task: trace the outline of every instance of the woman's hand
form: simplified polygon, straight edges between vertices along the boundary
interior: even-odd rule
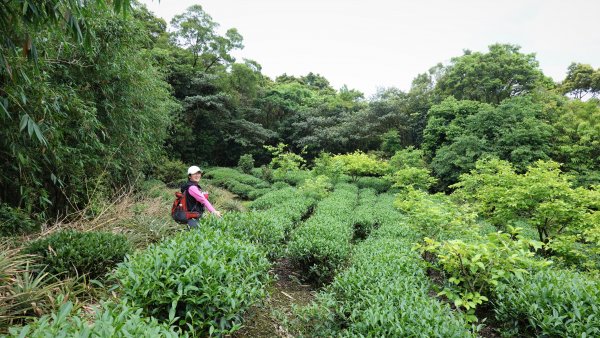
[[[215,210],[215,212],[213,214],[220,218],[222,217],[221,213],[217,210]]]

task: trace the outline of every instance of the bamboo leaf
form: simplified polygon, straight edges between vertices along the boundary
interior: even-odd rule
[[[21,118],[20,125],[20,131],[23,131],[27,126],[27,125],[29,118],[28,114],[24,114]]]

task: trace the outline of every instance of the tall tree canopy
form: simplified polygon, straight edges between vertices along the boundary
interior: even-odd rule
[[[582,99],[589,95],[594,99],[600,92],[600,69],[594,69],[590,64],[572,63],[568,68],[567,76],[561,84],[560,88],[563,94],[569,94],[578,99]]]
[[[192,54],[193,58],[192,66],[196,67],[199,61],[205,72],[212,68],[216,64],[222,62],[227,65],[232,63],[236,60],[231,56],[230,52],[235,49],[239,49],[243,48],[242,37],[235,28],[228,29],[224,36],[219,35],[216,30],[220,25],[213,21],[212,17],[202,9],[201,5],[193,5],[187,9],[185,13],[177,15],[172,19],[171,24],[175,30],[172,36],[174,43],[186,49]]]
[[[489,46],[488,53],[465,51],[463,56],[452,58],[451,63],[443,71],[437,83],[437,88],[443,96],[453,96],[459,100],[471,100],[494,104],[498,104],[503,100],[511,97],[528,93],[541,84],[551,85],[550,81],[543,76],[534,54],[522,54],[519,46],[506,44],[496,44]]]

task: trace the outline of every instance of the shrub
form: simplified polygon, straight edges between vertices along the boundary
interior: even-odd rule
[[[498,286],[498,292],[495,302],[496,318],[503,323],[508,333],[514,336],[522,336],[526,334],[537,336],[560,337],[600,337],[600,283],[580,273],[563,270],[548,269],[526,277],[524,280],[513,278],[507,283],[503,283]]]
[[[501,282],[512,276],[522,279],[529,271],[547,267],[550,262],[535,259],[530,247],[541,248],[541,243],[521,238],[517,233],[511,234],[497,232],[488,234],[486,240],[474,243],[460,240],[453,240],[438,242],[425,237],[425,244],[419,247],[422,253],[432,253],[436,258],[435,266],[448,276],[448,284],[439,295],[445,295],[452,301],[456,307],[465,309],[470,321],[477,321],[474,312],[476,307],[486,301],[495,294],[495,288]]]
[[[264,180],[268,182],[273,182],[274,180],[274,178],[273,169],[267,166],[264,165],[260,167],[261,173],[260,177]]]
[[[203,224],[212,229],[219,229],[230,236],[256,245],[263,249],[271,259],[277,258],[282,251],[285,234],[285,225],[276,215],[268,214],[258,211],[250,212],[234,212],[225,214],[221,219],[213,217],[203,219]]]
[[[344,172],[344,167],[342,161],[334,161],[332,155],[325,152],[321,152],[318,157],[314,161],[314,165],[312,170],[313,174],[317,176],[324,175],[328,177],[333,184],[337,184],[341,179]]]
[[[389,181],[393,182],[393,186],[404,190],[409,187],[426,191],[433,185],[437,182],[437,179],[431,176],[429,170],[424,168],[407,167],[397,170],[392,174],[386,177]]]
[[[357,186],[362,189],[367,188],[374,189],[378,193],[382,193],[387,191],[391,188],[392,184],[391,182],[387,180],[382,178],[372,177],[362,177],[355,182]]]
[[[43,316],[34,322],[23,327],[10,329],[10,337],[46,338],[51,337],[118,337],[180,337],[179,333],[175,331],[166,324],[160,324],[156,319],[141,317],[141,309],[135,309],[123,304],[103,303],[101,307],[97,308],[93,318],[89,321],[84,318],[85,314],[79,309],[74,311],[72,302],[68,302],[61,306],[57,313]]]
[[[458,315],[452,312],[449,306],[440,303],[428,295],[430,285],[426,275],[424,265],[417,254],[411,250],[411,242],[400,238],[381,238],[374,240],[370,238],[358,245],[353,257],[351,266],[335,278],[332,284],[319,294],[314,304],[299,311],[299,327],[311,337],[466,337],[470,336],[463,319]]]
[[[309,171],[303,170],[297,170],[293,171],[289,171],[284,175],[277,177],[276,176],[276,180],[285,182],[289,184],[294,186],[298,186],[302,184],[307,179],[311,178],[311,175]]]
[[[354,230],[353,210],[357,204],[358,190],[354,185],[338,185],[335,191],[317,205],[315,212],[305,223],[294,231],[288,244],[288,253],[292,262],[306,271],[306,277],[320,284],[330,281],[336,272],[343,267],[350,255]]]
[[[20,209],[11,207],[4,203],[0,203],[0,236],[10,236],[29,233],[40,230],[39,224],[35,222],[30,218],[28,213]]]
[[[144,314],[165,321],[173,321],[181,327],[206,335],[231,333],[239,329],[243,314],[252,304],[266,295],[265,287],[269,279],[268,272],[270,265],[263,252],[253,245],[206,227],[202,227],[198,230],[182,233],[172,239],[150,247],[145,251],[134,255],[120,265],[113,276],[122,286],[123,297],[143,309]]]
[[[356,182],[360,176],[383,176],[389,169],[388,162],[379,160],[375,156],[364,153],[360,151],[353,152],[355,153],[334,156],[333,161],[338,161],[342,163],[344,172],[352,177],[352,181]]]
[[[79,232],[68,230],[56,232],[45,238],[32,242],[24,248],[23,253],[36,255],[40,264],[47,266],[45,271],[56,274],[66,274],[67,276],[88,275],[92,278],[97,278],[102,276],[109,270],[124,259],[125,255],[132,251],[132,245],[124,235],[100,232]]]
[[[179,185],[179,183],[187,180],[186,168],[187,168],[186,164],[178,160],[171,160],[166,158],[156,162],[156,165],[149,177],[157,179],[163,182],[170,187],[175,187]]]
[[[299,191],[305,196],[316,200],[320,200],[328,196],[333,187],[329,180],[327,176],[320,175],[315,178],[311,179],[306,179],[303,184],[299,187]]]
[[[251,154],[246,154],[239,157],[238,166],[241,171],[246,174],[252,174],[252,170],[254,169],[254,160]]]
[[[393,171],[409,167],[420,168],[426,168],[426,162],[423,157],[423,152],[419,149],[415,149],[411,146],[397,151],[396,151],[394,155],[389,161],[389,164]]]

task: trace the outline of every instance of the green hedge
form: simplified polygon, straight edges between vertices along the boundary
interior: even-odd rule
[[[353,212],[358,202],[358,189],[354,185],[342,184],[337,186],[336,190],[316,205],[314,214],[294,231],[288,244],[288,255],[292,262],[306,271],[306,278],[314,281],[319,284],[329,282],[338,269],[342,268],[350,255],[354,233],[354,226]]]
[[[224,214],[221,219],[213,217],[203,218],[201,227],[205,227],[211,229],[218,229],[230,236],[256,245],[263,249],[265,253],[271,260],[281,255],[285,237],[286,223],[280,218],[278,218],[264,212],[256,211],[250,212],[232,212]]]
[[[305,310],[304,319],[309,318],[306,335],[312,337],[470,337],[464,321],[452,312],[450,307],[429,296],[430,285],[423,263],[418,255],[410,249],[411,242],[400,239],[378,239],[364,241],[356,251],[350,268],[340,274],[318,299],[317,303]]]
[[[201,229],[182,233],[172,239],[150,247],[145,251],[134,255],[119,266],[113,277],[122,285],[123,296],[137,306],[143,309],[145,315],[168,321],[174,320],[178,326],[203,334],[227,334],[239,329],[243,314],[252,304],[266,295],[265,287],[269,281],[269,271],[270,265],[263,252],[253,245],[234,238],[220,231],[202,227]]]
[[[526,275],[523,280],[514,277],[509,284],[500,284],[497,288],[497,298],[493,301],[495,305],[496,319],[501,322],[508,333],[514,336],[530,335],[552,337],[600,337],[600,284],[597,280],[576,272],[561,270],[547,269],[530,276]]]
[[[45,271],[54,274],[66,274],[67,276],[88,275],[92,278],[97,278],[102,276],[124,259],[126,255],[132,251],[132,245],[124,235],[101,232],[80,232],[68,230],[53,233],[48,237],[31,242],[23,249],[23,253],[35,255],[37,260],[42,266],[46,266]]]
[[[93,318],[89,321],[84,318],[85,314],[80,309],[74,310],[71,301],[61,306],[57,313],[50,315],[44,315],[32,323],[22,327],[14,327],[10,329],[9,337],[47,338],[52,337],[113,337],[118,338],[141,337],[186,337],[187,333],[182,335],[167,324],[161,324],[156,319],[143,317],[140,309],[136,309],[123,304],[103,303],[101,307],[97,308]]]

